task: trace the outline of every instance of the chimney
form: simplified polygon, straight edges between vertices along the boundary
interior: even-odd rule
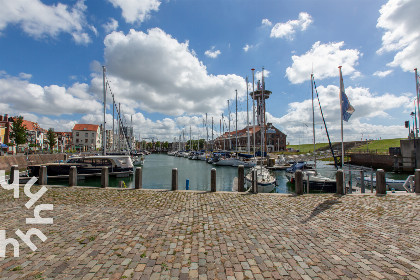
[[[3,116],[0,116],[0,121],[3,121]]]
[[[6,121],[8,121],[8,114],[5,114],[4,119]]]

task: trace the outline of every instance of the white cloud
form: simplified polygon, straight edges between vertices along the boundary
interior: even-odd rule
[[[140,23],[147,19],[150,15],[150,12],[154,11],[158,11],[161,1],[157,0],[140,0],[142,1],[136,0],[109,0],[114,7],[119,7],[122,11],[122,15],[127,23],[134,23],[138,22]]]
[[[227,99],[234,99],[236,88],[240,96],[245,95],[245,82],[242,77],[235,75],[208,75],[205,65],[194,56],[188,46],[188,42],[181,43],[158,28],[149,29],[148,33],[132,30],[127,34],[120,32],[113,32],[105,37],[105,56],[108,78],[111,82],[111,87],[120,102],[133,110],[140,109],[149,112],[157,112],[169,115],[212,113],[220,114],[224,109]],[[95,73],[92,82],[92,90],[100,96],[102,91],[102,77],[101,73]]]
[[[6,75],[0,76],[0,104],[8,108],[9,113],[19,113],[23,112],[47,115],[57,115],[80,113],[86,113],[96,111],[100,112],[102,105],[89,94],[89,86],[86,84],[75,83],[71,87],[65,88],[57,85],[43,86],[31,83],[27,80],[29,73],[19,78]]]
[[[366,139],[369,134],[371,138],[397,138],[406,136],[407,131],[399,120],[400,114],[393,115],[392,110],[406,110],[411,98],[410,94],[397,95],[388,93],[381,95],[373,94],[366,88],[354,87],[347,87],[346,90],[349,100],[355,111],[348,122],[344,122],[345,136],[345,141],[355,140],[360,139],[362,132]],[[297,144],[299,140],[303,143],[303,138],[310,134],[310,141],[305,142],[312,142],[312,103],[309,98],[301,102],[293,102],[289,104],[288,113],[279,119],[269,115],[268,119],[283,129],[288,136],[288,141]],[[339,87],[332,85],[326,87],[322,86],[317,87],[324,115],[330,135],[333,142],[341,141],[340,107],[339,102]],[[326,139],[325,130],[321,131],[320,126],[324,127],[318,105],[315,109],[315,120],[317,131],[317,141],[327,141],[319,139]],[[378,118],[386,119],[389,125],[374,124],[374,120]]]
[[[383,78],[389,75],[394,71],[392,70],[387,70],[385,71],[377,71],[373,73],[373,75],[378,77]]]
[[[244,51],[247,52],[252,48],[253,48],[253,45],[250,45],[246,44],[243,48]]]
[[[294,55],[292,57],[293,62],[292,66],[286,69],[286,75],[290,82],[294,84],[301,83],[310,79],[310,74],[314,71],[318,80],[330,77],[336,77],[339,75],[338,66],[343,66],[342,69],[343,75],[351,75],[354,77],[360,76],[360,72],[356,71],[355,67],[358,63],[359,56],[363,55],[356,49],[340,49],[344,46],[344,42],[322,44],[318,41],[312,46],[311,50],[300,56]]]
[[[268,26],[272,26],[272,25],[271,21],[267,19],[263,19],[262,21],[262,25]]]
[[[205,55],[211,58],[217,58],[221,53],[221,51],[219,50],[215,50],[215,49],[214,45],[210,50],[205,51]]]
[[[104,29],[107,34],[117,30],[119,25],[118,21],[113,18],[110,18],[109,22],[106,22],[108,23],[102,25]]]
[[[382,46],[376,53],[381,54],[387,52],[396,52],[396,54],[393,61],[387,64],[393,67],[399,66],[405,71],[413,71],[414,68],[417,67],[420,60],[420,28],[419,30],[420,22],[419,12],[420,10],[420,1],[416,0],[391,0],[380,8],[380,16],[377,22],[377,27],[386,30],[382,37]]]
[[[270,37],[277,38],[286,38],[290,40],[293,40],[293,36],[296,32],[298,30],[302,31],[306,30],[308,26],[312,23],[312,18],[309,14],[305,12],[301,12],[300,14],[299,12],[299,18],[296,20],[290,20],[285,23],[279,23],[275,24],[271,31]],[[263,23],[264,25],[264,21],[263,19]]]
[[[85,17],[86,6],[83,0],[79,0],[73,7],[69,8],[67,5],[60,3],[51,6],[43,4],[40,0],[14,0],[12,1],[2,1],[0,12],[0,31],[5,29],[8,25],[13,24],[19,25],[26,33],[35,38],[39,39],[45,36],[55,37],[62,33],[67,33],[71,34],[75,41],[80,44],[85,44],[90,42],[90,37],[84,30],[87,28],[93,30],[92,27],[87,25]]]

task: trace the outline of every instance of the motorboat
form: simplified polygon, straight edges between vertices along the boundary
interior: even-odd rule
[[[39,165],[29,165],[27,168],[29,177],[36,176],[34,177],[39,177],[40,166],[47,166],[47,175],[50,177],[59,177],[68,176],[70,172],[70,167],[76,166],[78,175],[87,175],[100,174],[103,167],[109,167],[109,175],[114,175],[118,177],[125,177],[134,173],[134,166],[131,157],[128,155],[103,155],[101,156],[79,156],[73,157],[62,163],[51,163]]]
[[[389,191],[393,190],[402,191],[407,191],[407,184],[405,184],[410,177],[405,180],[400,180],[388,178],[385,178],[386,183],[386,189]],[[370,176],[364,176],[364,185],[370,188],[371,188],[372,184],[375,189],[376,187],[376,178],[374,175],[373,178]],[[356,177],[357,184],[361,185],[361,177]]]
[[[268,169],[260,165],[252,168],[248,172],[245,177],[246,184],[248,189],[252,188],[252,174],[255,169],[257,172],[257,189],[259,193],[269,193],[274,191],[276,186],[276,179],[271,173]]]

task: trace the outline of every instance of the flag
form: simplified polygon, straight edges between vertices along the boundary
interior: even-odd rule
[[[341,104],[343,120],[347,122],[355,110],[353,106],[350,103],[346,94],[345,93],[343,79],[341,73],[341,68],[340,71],[340,90]]]

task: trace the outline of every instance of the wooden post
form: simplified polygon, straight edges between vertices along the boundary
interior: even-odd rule
[[[343,171],[340,169],[341,170],[337,170],[336,175],[336,194],[343,195],[344,193],[344,184]]]
[[[174,191],[178,190],[178,172],[177,168],[173,168],[172,171],[172,186],[171,190]]]
[[[295,189],[296,195],[302,195],[303,193],[303,174],[301,170],[297,170],[295,173]]]
[[[101,188],[104,188],[109,187],[109,172],[108,167],[102,167],[101,176]]]
[[[373,174],[373,169],[371,169],[371,179],[370,177],[371,181],[371,193],[373,193],[374,183],[373,185],[373,181],[374,175],[373,177],[374,172]]]
[[[77,186],[77,168],[76,166],[72,166],[70,167],[69,176],[69,185],[70,187]]]
[[[258,193],[258,185],[257,174],[257,170],[253,170],[252,173],[252,192],[256,194]]]
[[[244,192],[244,165],[239,165],[238,168],[238,192]]]
[[[361,183],[361,193],[365,193],[365,188],[364,175],[364,171],[362,170],[360,171]]]
[[[268,165],[269,167],[273,167],[275,164],[275,159],[273,158],[269,158],[268,161]]]
[[[216,186],[216,170],[217,169],[213,168],[211,170],[211,192],[215,192],[217,191]]]
[[[19,174],[19,170],[18,165],[12,165],[11,168],[9,178],[9,184],[15,183],[15,179],[17,184],[18,182]]]
[[[348,193],[351,194],[352,192],[352,183],[351,170],[349,170],[349,186]]]
[[[47,166],[40,166],[39,175],[39,185],[47,185]]]
[[[141,167],[137,167],[135,173],[135,189],[142,189],[142,169]]]
[[[415,177],[414,181],[415,185],[415,192],[416,194],[420,194],[420,169],[416,169],[415,172]]]
[[[307,180],[306,193],[309,194],[310,188],[310,176],[307,172]]]
[[[386,188],[385,173],[383,169],[378,169],[376,173],[376,195],[386,195]]]

